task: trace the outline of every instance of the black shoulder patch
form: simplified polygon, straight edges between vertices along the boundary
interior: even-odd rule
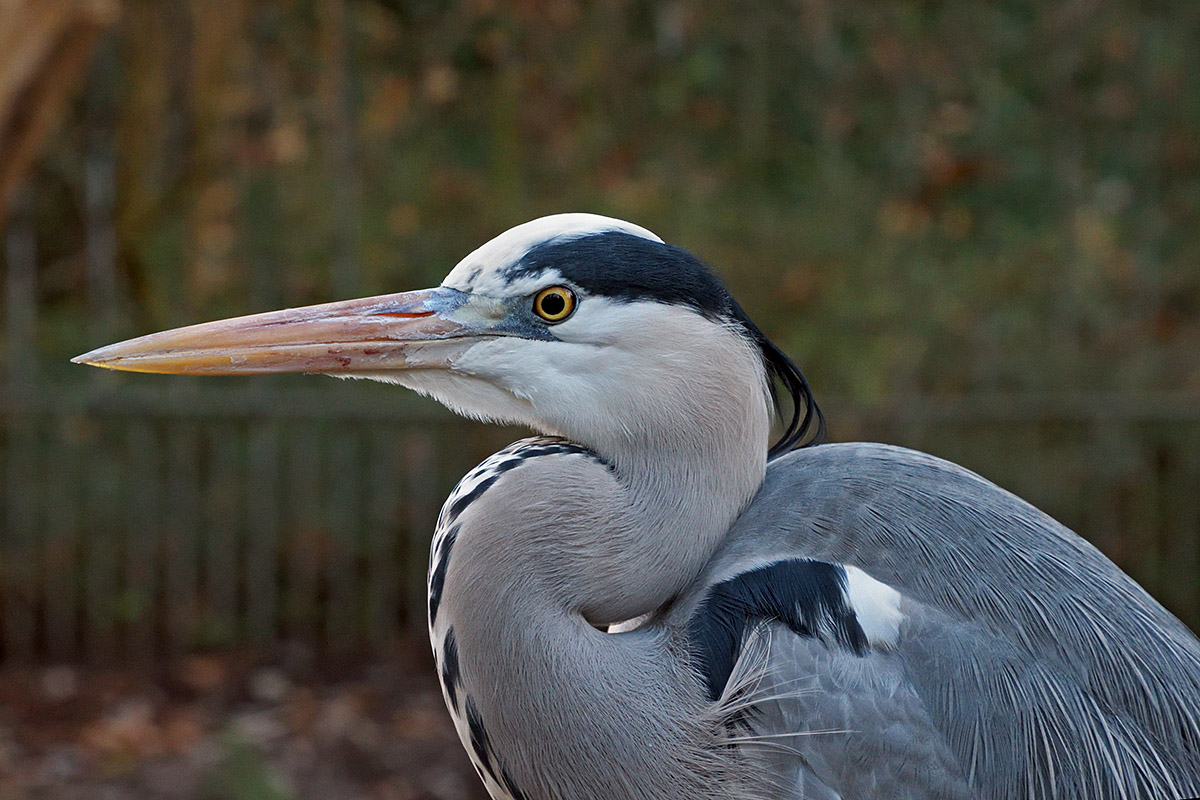
[[[730,318],[732,311],[732,297],[715,273],[702,261],[684,249],[621,231],[607,231],[575,238],[553,239],[534,247],[519,261],[509,268],[509,276],[535,275],[549,269],[557,270],[563,277],[588,293],[622,301],[653,300],[665,303],[689,306],[710,317]]]
[[[867,639],[852,609],[848,606],[845,593],[846,579],[844,567],[832,563],[803,559],[789,559],[762,566],[735,576],[713,586],[689,621],[688,634],[694,662],[706,681],[709,698],[714,701],[720,698],[740,654],[747,626],[759,621],[779,621],[801,636],[815,637],[828,644],[835,643],[861,656],[867,651]]]

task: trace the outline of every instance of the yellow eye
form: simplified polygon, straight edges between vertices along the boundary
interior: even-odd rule
[[[560,322],[568,318],[573,312],[577,304],[576,296],[569,288],[561,286],[552,286],[538,292],[533,301],[533,310],[540,317],[548,322]]]

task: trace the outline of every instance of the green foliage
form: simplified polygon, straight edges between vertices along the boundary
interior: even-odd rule
[[[332,17],[329,3],[242,0],[184,17],[160,4],[134,1],[109,67],[99,69],[74,128],[61,137],[39,181],[39,232],[48,253],[42,290],[56,299],[46,339],[55,350],[83,348],[82,165],[96,158],[95,139],[113,137],[119,191],[115,212],[125,292],[137,300],[119,333],[255,308],[329,299],[331,262],[353,263],[352,283],[367,293],[433,284],[467,251],[511,224],[553,210],[592,210],[631,218],[704,255],[726,275],[747,308],[809,371],[818,392],[871,398],[900,393],[1079,389],[1184,388],[1200,386],[1200,58],[1200,7],[1193,4],[994,2],[643,3],[354,2]]]

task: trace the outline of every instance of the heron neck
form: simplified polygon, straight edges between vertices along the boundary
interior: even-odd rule
[[[746,448],[709,447],[676,448],[664,452],[679,454],[673,459],[647,449],[637,452],[628,452],[611,456],[614,473],[626,494],[633,535],[627,557],[640,562],[634,569],[654,576],[653,584],[648,581],[644,607],[634,610],[633,617],[653,610],[677,594],[696,577],[761,484],[766,464],[762,452],[743,452]]]
[[[506,594],[454,624],[461,659],[458,694],[465,719],[458,722],[463,741],[492,770],[511,795],[582,800],[623,797],[650,800],[712,800],[764,796],[740,790],[751,783],[742,762],[715,742],[715,727],[705,714],[703,697],[686,661],[668,656],[670,641],[661,631],[644,630],[614,635],[603,633],[534,594]]]
[[[763,797],[763,793],[741,790],[747,783],[730,751],[715,746],[711,722],[703,715],[703,695],[687,661],[669,653],[677,644],[664,629],[650,628],[611,636],[593,627],[653,612],[693,582],[760,485],[764,474],[768,416],[762,398],[746,392],[741,403],[709,403],[687,427],[659,425],[676,433],[587,444],[598,459],[576,450],[513,461],[515,454],[496,458],[509,466],[452,521],[435,561],[445,570],[443,603],[431,630],[442,679],[463,740],[480,764],[491,764],[500,784],[509,779],[528,796],[571,798],[621,797],[668,798]]]
[[[596,630],[595,624],[626,619],[656,609],[693,578],[728,525],[721,519],[706,519],[696,505],[717,509],[713,491],[696,477],[706,471],[666,471],[652,462],[608,464],[580,450],[528,457],[503,472],[448,525],[434,554],[435,571],[444,570],[444,589],[431,629],[440,674],[460,735],[488,780],[520,789],[510,796],[563,798],[639,797],[654,800],[763,797],[737,791],[740,763],[714,742],[714,724],[705,716],[703,691],[687,660],[672,652],[678,644],[665,629],[650,627],[615,636]],[[721,518],[736,514],[734,493],[721,491]],[[647,473],[665,482],[676,502],[654,502],[665,493]],[[501,455],[496,464],[511,464],[516,455]]]
[[[659,424],[650,427],[651,434],[587,443],[609,466],[619,494],[613,501],[604,536],[612,545],[603,549],[610,563],[604,572],[618,576],[623,590],[608,586],[594,586],[584,613],[592,623],[618,622],[653,611],[677,595],[694,580],[761,485],[765,473],[769,418],[763,395],[750,390],[712,398],[689,411],[687,425]]]

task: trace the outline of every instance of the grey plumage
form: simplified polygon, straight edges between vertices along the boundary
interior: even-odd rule
[[[1092,547],[1026,503],[958,466],[902,448],[857,443],[803,449],[771,463],[761,489],[691,590],[635,631],[611,636],[585,631],[611,654],[563,653],[567,633],[539,622],[538,591],[526,583],[507,595],[514,605],[471,593],[457,610],[477,638],[466,682],[484,695],[482,717],[495,719],[504,743],[491,757],[506,763],[515,784],[539,786],[533,797],[582,797],[1101,798],[1186,797],[1200,793],[1200,714],[1188,698],[1200,697],[1200,652],[1194,636]],[[791,555],[854,564],[902,592],[904,619],[894,646],[875,644],[864,656],[835,641],[801,637],[774,620],[753,627],[741,649],[739,685],[712,708],[699,703],[704,677],[689,671],[688,626],[714,585]],[[470,530],[479,513],[485,553],[464,552],[460,583],[490,587],[538,568],[523,559],[538,549],[496,534],[494,520],[520,496],[553,495],[548,486],[606,466],[576,457],[570,464],[534,464],[498,480],[461,523]],[[524,511],[543,543],[558,529],[540,514],[574,513],[569,507]],[[560,656],[576,671],[553,680],[546,672]],[[572,765],[568,775],[548,777],[543,761]],[[614,782],[653,774],[636,792]],[[531,732],[529,708],[547,710]],[[528,696],[545,679],[550,697]],[[654,737],[670,735],[675,744],[664,748]],[[691,717],[666,723],[683,708]],[[664,753],[679,759],[673,773]]]
[[[515,443],[471,471],[447,501],[435,532],[429,572],[429,621],[439,678],[461,739],[492,797],[505,800],[856,800],[860,798],[1168,798],[1200,795],[1200,640],[1094,548],[1037,509],[960,467],[910,450],[874,444],[822,445],[784,453],[818,428],[819,416],[800,370],[757,329],[704,264],[635,225],[591,215],[559,215],[518,226],[467,256],[436,289],[266,314],[170,331],[99,349],[76,360],[117,369],[214,373],[305,371],[387,380],[430,395],[464,415],[526,425],[548,436]],[[795,403],[781,439],[768,448],[775,379]]]
[[[848,737],[810,737],[795,745],[815,776],[847,796],[906,796],[900,786],[870,784],[873,771],[864,765],[956,763],[946,774],[974,787],[966,797],[1183,797],[1200,795],[1200,648],[1194,635],[1090,545],[1035,508],[964,469],[924,454],[878,444],[829,445],[795,452],[771,465],[759,495],[731,530],[726,546],[716,555],[702,584],[785,552],[854,565],[902,592],[905,620],[896,646],[856,662],[794,639],[771,672],[774,681],[820,674],[823,687],[780,704],[776,723],[786,730],[800,724],[859,731]],[[956,779],[940,794],[910,792],[908,796],[960,796],[962,786]],[[813,658],[841,659],[846,664],[804,667]],[[928,719],[928,741],[918,744],[912,734]],[[872,702],[861,689],[873,680],[882,683]],[[888,752],[895,746],[910,754],[901,760]],[[912,748],[927,746],[927,758]]]

